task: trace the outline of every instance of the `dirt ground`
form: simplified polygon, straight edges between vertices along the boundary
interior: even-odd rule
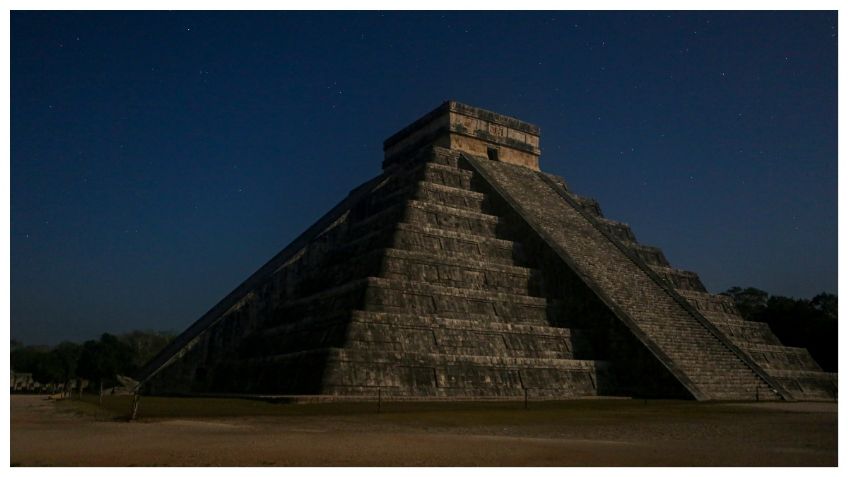
[[[289,404],[285,415],[232,417],[146,418],[129,424],[90,404],[52,401],[42,396],[12,395],[11,400],[11,465],[18,466],[837,466],[837,404],[831,403],[711,404],[689,402],[616,400],[588,402],[535,403],[526,411],[520,403],[493,405],[415,407],[386,404],[379,414],[375,409],[324,413],[314,406],[300,415],[296,404]]]

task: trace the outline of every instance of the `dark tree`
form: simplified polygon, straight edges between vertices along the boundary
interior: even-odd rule
[[[124,343],[132,350],[133,356],[131,373],[138,370],[151,359],[169,343],[174,338],[175,334],[167,332],[143,331],[136,330],[119,336],[120,341]]]
[[[722,294],[732,297],[743,317],[748,320],[764,322],[768,324],[772,331],[784,345],[806,348],[817,363],[826,371],[838,372],[838,355],[837,351],[838,339],[837,329],[838,303],[837,296],[825,293],[820,294],[810,300],[778,296],[769,296],[766,292],[753,288],[742,289],[738,287],[734,287]]]
[[[71,380],[77,378],[76,371],[82,348],[79,344],[70,342],[63,342],[50,351],[52,357],[59,369],[61,376],[56,382],[64,383],[67,387]]]
[[[837,319],[838,313],[838,299],[835,294],[822,293],[813,297],[810,303],[815,309],[819,311],[828,318],[833,319]]]
[[[12,369],[18,372],[31,373],[35,381],[44,384],[64,382],[64,363],[61,355],[48,347],[40,346],[25,346],[21,345],[12,350],[10,354],[10,364]]]
[[[106,386],[115,383],[117,374],[130,375],[149,360],[173,339],[174,333],[149,331],[133,331],[120,336],[104,334],[97,340],[90,340],[81,345],[70,342],[63,342],[54,347],[40,346],[27,346],[15,340],[11,340],[10,362],[13,371],[33,374],[33,379],[43,384],[55,383],[68,385],[73,379],[80,378],[89,379],[95,386],[102,381]]]
[[[29,373],[33,373],[39,362],[47,352],[48,350],[30,346],[21,346],[11,350],[10,357],[10,364],[12,369],[18,372]]]
[[[39,353],[33,368],[31,371],[33,379],[38,382],[43,384],[63,382],[64,376],[62,365],[57,356],[50,352]]]
[[[76,371],[78,376],[87,379],[93,383],[115,383],[117,374],[126,374],[132,369],[133,355],[132,349],[113,335],[104,332],[99,341],[91,340],[84,343],[82,349]]]
[[[740,287],[733,287],[721,294],[731,297],[740,313],[745,319],[750,320],[764,309],[766,308],[769,295],[767,292],[751,287],[743,289]]]

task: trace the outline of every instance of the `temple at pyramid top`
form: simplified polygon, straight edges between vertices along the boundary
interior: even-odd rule
[[[540,131],[538,126],[510,117],[454,101],[446,101],[435,109],[401,130],[384,141],[384,168],[389,167],[397,162],[399,158],[406,157],[412,152],[423,147],[437,146],[481,156],[494,160],[523,166],[539,171],[540,141]]]

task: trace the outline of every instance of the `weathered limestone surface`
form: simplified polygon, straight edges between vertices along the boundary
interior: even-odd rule
[[[373,394],[378,389],[388,394],[449,397],[522,396],[527,388],[536,396],[592,395],[613,390],[605,361],[593,358],[590,337],[568,327],[557,300],[545,299],[542,272],[526,265],[522,247],[506,219],[493,214],[485,193],[472,190],[472,172],[458,168],[458,154],[447,149],[431,151],[398,167],[357,203],[338,215],[330,228],[280,267],[183,352],[182,356],[148,382],[148,392],[236,392],[266,394]]]
[[[403,160],[412,151],[420,149],[422,145],[443,147],[448,149],[486,156],[496,154],[498,160],[539,170],[539,128],[529,123],[454,101],[447,101],[437,108],[389,138],[384,143],[385,157],[384,166],[388,166]]]
[[[764,388],[782,393],[759,368],[745,362],[722,335],[718,335],[703,319],[684,307],[659,283],[605,235],[535,171],[468,155],[469,162],[514,207],[524,219],[554,247],[577,273],[581,275],[640,339],[687,388],[698,399],[752,399]]]
[[[796,399],[837,399],[837,374],[823,372],[807,351],[782,346],[766,324],[746,321],[742,319],[731,300],[726,296],[708,294],[696,273],[672,268],[660,250],[656,248],[637,243],[635,236],[627,225],[604,218],[599,205],[594,199],[573,195],[575,201],[583,211],[591,215],[606,232],[619,240],[642,260],[704,316],[729,337],[735,345],[758,365],[762,367]],[[775,345],[770,352],[763,352],[756,347],[761,344]]]
[[[376,395],[460,398],[546,396],[626,395],[710,399],[769,399],[778,396],[812,399],[835,399],[835,375],[822,372],[804,349],[783,347],[764,324],[742,321],[729,299],[708,294],[696,274],[671,267],[661,250],[638,243],[629,225],[604,218],[597,201],[572,194],[562,178],[538,172],[539,129],[531,124],[450,101],[386,141],[385,172],[352,191],[349,196],[190,327],[141,371],[142,392],[156,394],[178,393]]]

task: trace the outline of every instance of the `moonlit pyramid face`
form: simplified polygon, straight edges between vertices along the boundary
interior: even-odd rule
[[[232,393],[276,395],[320,394],[372,396],[376,394],[438,398],[619,395],[747,400],[836,398],[836,375],[822,372],[804,349],[783,347],[765,324],[743,321],[728,298],[707,293],[696,274],[672,268],[658,248],[639,244],[629,226],[604,218],[596,201],[573,194],[562,179],[539,171],[539,127],[451,100],[385,141],[384,172],[359,187],[174,341],[141,372],[143,393]]]

